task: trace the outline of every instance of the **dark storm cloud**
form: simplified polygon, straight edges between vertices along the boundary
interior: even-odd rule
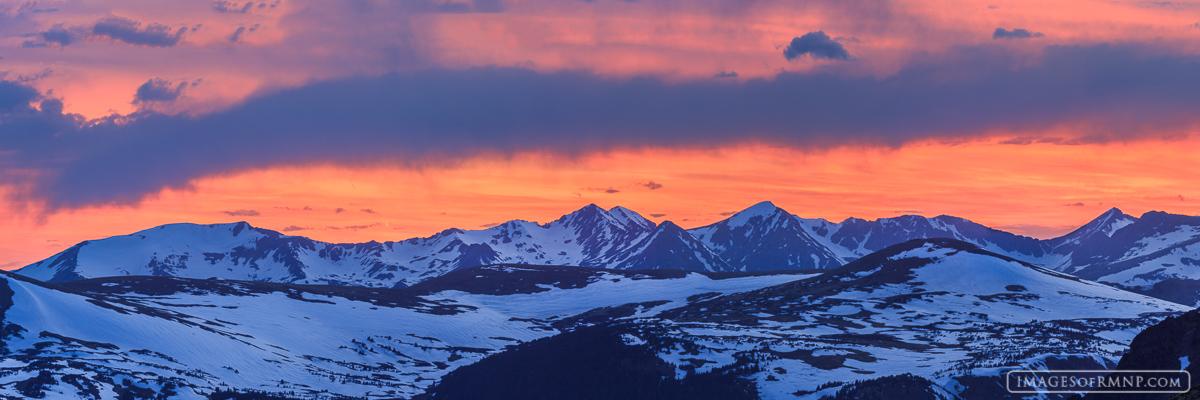
[[[130,44],[153,47],[170,47],[178,44],[187,28],[182,27],[174,31],[168,26],[156,23],[152,23],[142,29],[140,22],[121,17],[108,17],[97,22],[92,28],[91,34],[95,36],[103,36]]]
[[[799,37],[794,38],[784,50],[783,53],[786,59],[790,61],[806,55],[814,59],[849,60],[850,56],[842,44],[832,39],[822,31],[816,31],[807,33]]]
[[[993,40],[1004,39],[1023,39],[1044,37],[1044,34],[1040,32],[1031,32],[1025,29],[1017,28],[1010,31],[1003,28],[997,28],[993,33]]]
[[[189,188],[189,182],[200,177],[281,165],[331,164],[349,166],[450,164],[479,154],[510,155],[525,151],[552,152],[566,157],[616,149],[720,145],[752,141],[797,147],[822,147],[849,144],[896,146],[918,139],[960,140],[995,131],[1036,133],[1066,124],[1080,127],[1089,137],[1062,142],[1089,143],[1182,132],[1199,124],[1200,56],[1151,54],[1145,45],[1049,46],[1039,62],[1024,64],[999,46],[958,49],[960,56],[941,60],[922,60],[886,77],[850,75],[831,70],[811,74],[781,73],[771,80],[751,79],[734,83],[712,80],[672,83],[652,78],[617,80],[580,72],[543,73],[505,68],[438,70],[324,81],[259,96],[227,110],[200,116],[170,116],[147,111],[86,123],[53,107],[29,107],[41,96],[29,87],[11,82],[0,84],[0,162],[8,171],[43,171],[37,174],[0,174],[0,183],[14,184],[20,198],[43,203],[50,210],[100,204],[134,204],[164,188]]]
[[[8,81],[0,81],[0,112],[11,112],[30,108],[30,103],[40,98],[40,94],[36,89],[16,82]]]
[[[135,93],[134,103],[155,102],[170,102],[179,98],[187,85],[186,81],[174,84],[169,81],[159,78],[153,78],[138,87]]]

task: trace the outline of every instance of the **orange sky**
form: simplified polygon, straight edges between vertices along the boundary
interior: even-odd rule
[[[1150,210],[1200,215],[1200,168],[1192,154],[1200,154],[1200,140],[1147,141],[1124,144],[1076,146],[1046,144],[1004,145],[990,139],[962,144],[917,143],[897,149],[844,147],[818,153],[755,145],[707,150],[650,150],[596,155],[572,161],[528,153],[509,160],[473,159],[458,167],[417,171],[390,168],[356,170],[327,166],[271,169],[197,180],[193,191],[166,191],[137,207],[84,209],[51,215],[41,223],[31,216],[9,215],[0,239],[3,268],[11,269],[45,258],[78,241],[122,234],[174,222],[216,223],[244,220],[256,226],[333,242],[383,241],[430,235],[446,228],[476,229],[513,218],[547,222],[589,203],[628,207],[657,222],[671,220],[688,229],[722,220],[721,212],[735,211],[766,199],[800,216],[838,221],[851,216],[869,219],[907,214],[960,216],[993,227],[1044,238],[1063,234],[1114,206],[1134,216]],[[252,210],[260,215],[226,215],[241,210]],[[652,181],[663,186],[652,191],[645,184]]]
[[[739,2],[506,0],[502,12],[441,13],[401,8],[410,2],[379,1],[335,2],[308,0],[267,2],[244,13],[215,11],[213,1],[49,0],[0,7],[0,79],[36,88],[44,97],[63,100],[66,112],[94,118],[152,110],[172,114],[202,115],[235,106],[259,93],[327,79],[426,69],[513,66],[544,72],[575,70],[611,77],[655,76],[669,82],[707,80],[719,72],[737,72],[736,82],[772,77],[784,70],[803,73],[835,70],[842,75],[886,77],[915,62],[957,56],[964,47],[1014,55],[1024,64],[1035,64],[1046,47],[1133,43],[1169,54],[1200,55],[1200,3],[1075,0],[813,2],[773,1]],[[759,201],[769,200],[797,215],[839,221],[847,217],[876,218],[903,214],[954,215],[1012,232],[1046,238],[1065,233],[1114,206],[1134,215],[1153,210],[1198,215],[1200,138],[1183,136],[1086,145],[1002,145],[1003,137],[963,131],[961,143],[917,142],[894,148],[843,146],[825,150],[774,147],[742,141],[730,148],[655,148],[583,155],[573,159],[531,152],[507,158],[477,157],[454,166],[416,170],[393,166],[351,168],[333,165],[286,165],[194,179],[191,190],[165,190],[136,206],[70,208],[42,216],[15,199],[0,204],[0,268],[11,269],[45,258],[79,241],[127,233],[173,222],[215,223],[245,220],[254,225],[328,241],[400,240],[452,227],[473,229],[515,218],[546,222],[589,203],[632,208],[655,221],[671,220],[687,228],[705,225]],[[88,34],[90,24],[112,16],[187,31],[175,46],[145,46]],[[853,60],[785,60],[781,51],[793,37],[820,30],[844,45]],[[136,88],[154,78],[189,85],[173,101],[133,103]],[[1025,40],[993,40],[992,31],[1025,27],[1044,36]],[[44,41],[41,33],[61,27],[79,35],[68,46]],[[7,148],[0,149],[0,177],[31,172],[10,167]],[[1047,135],[1078,138],[1088,132],[1005,132],[1012,137]],[[16,193],[17,187],[0,185],[0,194]],[[231,36],[239,27],[247,30],[237,41]],[[663,185],[651,191],[648,181]]]

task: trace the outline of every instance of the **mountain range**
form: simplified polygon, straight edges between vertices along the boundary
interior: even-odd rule
[[[621,206],[606,210],[592,204],[545,224],[516,220],[483,230],[448,229],[429,237],[352,244],[328,243],[251,226],[244,222],[211,225],[169,224],[126,235],[82,242],[46,259],[19,269],[16,273],[46,282],[61,282],[109,276],[169,276],[204,279],[212,278],[284,283],[380,287],[406,287],[459,269],[500,263],[579,266],[627,270],[670,269],[711,272],[833,269],[889,246],[915,239],[944,238],[960,240],[1008,257],[1178,303],[1197,306],[1200,293],[1200,218],[1152,211],[1135,218],[1114,208],[1074,231],[1058,238],[1041,240],[1009,233],[953,216],[924,217],[913,215],[867,220],[852,218],[839,222],[802,218],[764,201],[711,225],[686,230],[669,221],[657,224]]]
[[[561,399],[855,399],[866,393],[904,399],[1012,398],[999,384],[1004,368],[1109,368],[1116,364],[1137,333],[1189,307],[1083,279],[953,239],[917,239],[886,247],[834,268],[817,271],[698,272],[675,269],[618,270],[568,266],[502,264],[460,268],[403,288],[321,285],[152,276],[115,276],[48,283],[0,271],[0,396],[18,398],[91,399]]]

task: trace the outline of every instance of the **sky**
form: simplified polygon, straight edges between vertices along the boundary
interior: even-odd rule
[[[1040,1],[510,0],[190,1],[110,0],[0,1],[0,268],[13,269],[46,258],[80,241],[127,234],[163,224],[247,221],[256,226],[333,242],[383,241],[430,235],[448,228],[477,229],[513,219],[547,222],[588,204],[628,207],[657,222],[671,220],[686,228],[711,224],[765,199],[801,217],[829,219],[954,215],[1010,232],[1042,238],[1061,236],[1115,206],[1134,216],[1151,210],[1200,215],[1200,54],[1200,1]]]

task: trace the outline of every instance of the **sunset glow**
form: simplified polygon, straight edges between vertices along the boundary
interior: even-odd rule
[[[1026,1],[753,2],[752,7],[714,2],[638,1],[284,2],[0,2],[0,223],[0,269],[20,268],[83,240],[125,234],[172,222],[212,223],[245,220],[256,226],[333,242],[402,240],[451,228],[477,229],[512,219],[547,222],[590,203],[631,208],[656,222],[671,220],[686,228],[706,225],[767,199],[801,217],[829,219],[951,215],[1039,239],[1066,233],[1114,206],[1134,216],[1152,210],[1199,215],[1200,94],[1200,5],[1172,2]],[[792,49],[801,37],[821,39],[820,47]]]
[[[1200,214],[1196,182],[1200,182],[1200,171],[1191,155],[1200,152],[1200,141],[1161,141],[1079,147],[1048,144],[1006,145],[995,139],[961,144],[917,143],[898,149],[849,147],[811,152],[761,145],[706,149],[621,151],[568,160],[527,153],[510,159],[474,159],[451,168],[348,168],[321,166],[275,168],[196,180],[191,190],[167,190],[135,207],[94,207],[53,214],[40,222],[31,215],[11,215],[0,250],[12,259],[5,268],[24,266],[82,240],[132,233],[150,227],[175,222],[218,223],[247,220],[252,225],[331,242],[395,241],[430,235],[448,228],[481,229],[515,218],[545,223],[592,202],[606,208],[620,205],[637,211],[656,222],[671,220],[686,228],[708,225],[757,202],[769,200],[799,216],[837,221],[852,217],[871,219],[909,214],[958,216],[1019,234],[1043,238],[1063,235],[1114,206],[1134,216],[1152,210],[1184,214]]]

